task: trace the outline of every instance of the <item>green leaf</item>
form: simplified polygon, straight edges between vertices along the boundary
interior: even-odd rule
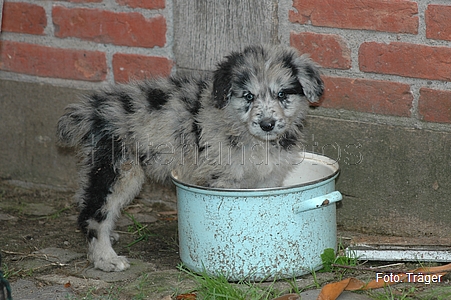
[[[335,261],[335,250],[332,248],[328,248],[324,250],[324,251],[321,255],[321,257],[323,265],[323,270],[324,272],[328,272],[332,271],[332,265]]]

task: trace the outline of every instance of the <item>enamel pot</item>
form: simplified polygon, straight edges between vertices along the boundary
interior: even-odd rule
[[[336,249],[337,238],[336,229],[336,202],[342,199],[341,193],[335,190],[335,180],[339,173],[339,167],[337,162],[325,156],[309,153],[303,153],[303,160],[286,178],[282,187],[259,189],[216,189],[186,184],[175,177],[172,178],[177,190],[178,210],[179,249],[182,262],[194,272],[206,272],[211,275],[225,275],[228,280],[233,281],[247,280],[258,281],[295,277],[306,274],[322,267],[321,255],[326,248]]]

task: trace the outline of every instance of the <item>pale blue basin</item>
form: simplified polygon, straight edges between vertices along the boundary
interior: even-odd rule
[[[290,278],[302,275],[321,268],[320,254],[327,248],[336,248],[336,202],[342,199],[341,194],[335,190],[335,180],[339,173],[339,164],[327,157],[305,152],[305,160],[285,179],[284,186],[279,188],[234,190],[228,189],[214,189],[185,184],[173,177],[177,188],[178,206],[179,248],[182,262],[190,269],[196,272],[205,271],[212,275],[224,274],[230,281],[249,280],[253,281],[270,280],[277,278]]]

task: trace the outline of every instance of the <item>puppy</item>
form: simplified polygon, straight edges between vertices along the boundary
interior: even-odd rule
[[[86,95],[80,103],[69,105],[58,123],[57,133],[61,146],[78,147],[80,159],[80,188],[77,196],[80,206],[79,225],[87,236],[89,245],[88,257],[95,267],[105,271],[121,271],[130,267],[126,257],[116,255],[111,243],[119,237],[113,230],[122,207],[132,201],[140,191],[146,175],[152,180],[162,183],[170,182],[170,175],[173,170],[181,180],[188,183],[216,188],[263,188],[280,186],[286,173],[301,161],[303,121],[308,107],[308,101],[316,102],[323,93],[323,85],[318,68],[308,57],[299,55],[294,49],[278,46],[250,46],[239,52],[232,53],[219,63],[216,70],[211,75],[187,76],[175,76],[165,79],[156,79],[116,86]]]

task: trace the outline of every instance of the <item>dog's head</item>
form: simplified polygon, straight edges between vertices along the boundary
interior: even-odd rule
[[[250,133],[257,138],[273,140],[285,134],[295,126],[300,127],[305,114],[307,100],[311,102],[317,102],[324,89],[318,68],[308,57],[299,55],[295,49],[277,46],[251,46],[240,52],[233,53],[225,58],[214,73],[213,84],[213,99],[215,107],[229,110],[232,116],[238,117],[241,122],[246,123]]]

